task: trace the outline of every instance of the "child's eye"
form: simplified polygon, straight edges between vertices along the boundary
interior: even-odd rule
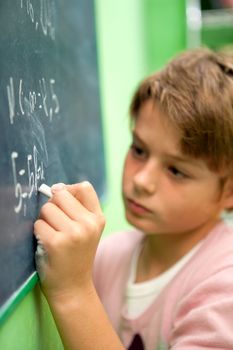
[[[184,172],[178,169],[178,168],[174,166],[170,166],[169,165],[168,170],[172,175],[173,176],[179,179],[186,178],[187,176]]]
[[[145,152],[142,147],[139,146],[135,144],[132,144],[131,146],[131,150],[133,155],[138,158],[144,158],[145,156]]]

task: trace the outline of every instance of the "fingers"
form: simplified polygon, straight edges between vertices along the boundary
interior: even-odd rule
[[[87,236],[90,232],[101,234],[105,224],[105,220],[102,213],[97,195],[90,183],[86,182],[80,184],[68,185],[59,184],[52,187],[53,196],[41,209],[40,218],[55,231],[66,233],[75,234],[80,231],[85,231]],[[45,232],[48,230],[45,226]]]
[[[71,231],[73,226],[73,222],[70,219],[70,214],[69,216],[61,209],[55,204],[51,201],[50,201],[41,207],[40,218],[41,219],[48,223],[51,227],[57,231],[62,231],[64,232]]]
[[[103,216],[102,212],[97,195],[94,189],[91,184],[87,182],[77,184],[73,185],[59,185],[57,189],[57,185],[53,186],[52,189],[53,196],[51,202],[58,206],[67,216],[73,220],[77,221],[81,221],[91,214],[93,214],[101,219]]]
[[[97,195],[92,185],[88,182],[78,183],[80,184],[69,185],[59,184],[52,186],[53,197],[41,208],[40,219],[46,221],[54,230],[62,232],[68,232],[76,231],[78,223],[85,226],[83,227],[93,226],[93,221],[97,228],[97,231],[102,231],[105,224],[105,220],[102,213]]]
[[[76,199],[67,189],[63,189],[56,192],[51,199],[51,203],[59,208],[66,215],[71,219],[76,221],[82,219],[83,216],[90,215],[90,211],[81,204],[78,199]]]
[[[37,240],[46,247],[47,246],[52,242],[55,236],[56,232],[50,225],[43,220],[39,219],[34,223],[34,234]]]
[[[96,214],[102,214],[102,210],[101,209],[98,197],[93,187],[88,181],[86,181],[77,184],[67,185],[65,187],[82,205],[88,210]]]

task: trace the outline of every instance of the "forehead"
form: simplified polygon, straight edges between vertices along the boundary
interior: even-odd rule
[[[156,145],[156,144],[160,144],[161,147],[171,148],[175,149],[180,153],[180,149],[181,133],[169,120],[169,119],[161,109],[159,105],[154,103],[152,100],[149,100],[144,103],[140,109],[135,121],[133,130],[135,134],[146,141]]]

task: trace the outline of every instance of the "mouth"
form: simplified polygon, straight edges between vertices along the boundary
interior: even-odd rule
[[[147,208],[139,203],[131,199],[127,198],[125,199],[126,205],[126,207],[133,213],[137,215],[142,215],[150,213],[152,213],[152,211]]]

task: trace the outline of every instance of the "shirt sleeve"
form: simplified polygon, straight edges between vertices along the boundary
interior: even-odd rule
[[[228,266],[210,276],[204,281],[194,287],[193,290],[184,297],[177,306],[174,320],[172,333],[170,341],[170,349],[175,350],[204,350],[217,349],[226,350],[233,349],[233,266]]]

